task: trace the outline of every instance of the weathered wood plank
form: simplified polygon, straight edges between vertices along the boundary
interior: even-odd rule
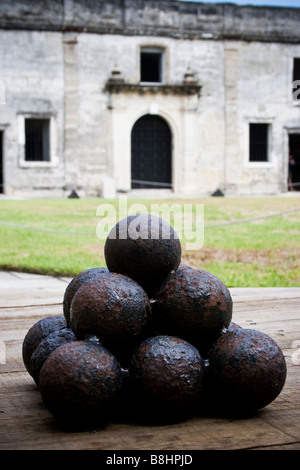
[[[34,305],[24,307],[24,306],[8,308],[4,309],[4,308],[0,310],[0,315],[1,319],[5,320],[10,319],[15,322],[18,320],[25,318],[32,318],[32,325],[41,318],[46,317],[50,315],[62,315],[63,311],[61,302],[56,304]]]
[[[62,278],[49,276],[45,276],[37,274],[19,273],[1,272],[0,281],[0,309],[10,307],[16,307],[62,303],[64,293],[67,286],[72,278]]]
[[[6,295],[5,302],[4,304],[3,300],[3,296],[2,298],[0,307],[0,311],[4,309],[25,307],[38,306],[50,305],[57,304],[61,304],[63,298],[62,293],[55,293],[57,292],[51,293],[46,293],[42,292],[38,293],[34,293],[31,295],[27,291],[23,293],[19,291],[17,295],[10,293],[10,295]],[[1,291],[0,294],[1,297]]]
[[[256,416],[250,419],[233,421],[228,419],[216,417],[193,418],[185,422],[166,426],[143,426],[125,423],[111,423],[102,429],[82,432],[66,432],[55,426],[51,417],[42,407],[38,391],[35,391],[35,407],[22,399],[23,395],[19,395],[20,403],[14,414],[9,415],[3,419],[0,434],[0,448],[4,444],[6,449],[77,449],[134,450],[138,449],[149,450],[213,450],[248,449],[258,447],[268,447],[276,445],[295,445],[299,443],[299,436],[290,435],[282,425],[274,426],[273,422],[268,420],[268,409],[258,412]],[[299,422],[300,412],[287,412],[284,420],[290,423],[296,418]],[[26,408],[26,414],[22,414],[22,408]]]
[[[28,329],[39,319],[49,315],[62,314],[61,300],[57,302],[66,285],[62,283],[59,290],[45,292],[45,296],[35,297],[34,302],[28,294],[25,301],[21,306],[19,296],[14,297],[12,292],[5,298],[5,290],[2,284],[2,298],[6,302],[0,310],[0,340],[5,347],[5,363],[0,364],[0,449],[77,449],[130,450],[182,450],[273,449],[300,449],[300,363],[300,357],[297,353],[297,346],[300,342],[300,289],[232,289],[234,304],[233,321],[244,327],[257,329],[266,333],[275,339],[283,350],[287,362],[288,372],[285,387],[274,402],[248,419],[233,420],[215,416],[199,416],[176,424],[161,426],[143,426],[138,423],[119,422],[109,423],[106,427],[84,432],[67,432],[58,428],[51,415],[42,403],[40,393],[33,380],[25,370],[21,354],[23,340]],[[31,278],[27,277],[28,285]]]
[[[264,287],[262,288],[231,288],[229,289],[233,298],[235,303],[238,302],[247,302],[253,300],[257,300],[261,302],[264,302],[268,300],[273,300],[278,299],[280,300],[294,298],[299,298],[299,287]]]

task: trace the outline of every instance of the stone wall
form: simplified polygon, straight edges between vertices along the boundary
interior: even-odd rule
[[[5,100],[0,103],[0,129],[4,134],[4,185],[6,194],[67,195],[75,188],[82,196],[102,196],[104,181],[109,177],[117,191],[130,191],[131,131],[137,119],[146,114],[155,113],[168,123],[172,136],[172,179],[174,192],[179,195],[209,195],[219,188],[227,195],[254,194],[274,194],[286,190],[288,151],[288,135],[291,130],[300,132],[299,103],[293,102],[291,94],[293,58],[300,57],[299,9],[255,7],[238,7],[233,5],[204,4],[170,1],[116,0],[110,2],[81,0],[29,1],[22,0],[14,2],[3,0],[0,4],[0,82],[5,85]],[[45,117],[51,120],[51,162],[28,162],[24,160],[24,121],[28,117]],[[158,47],[164,51],[164,81],[159,87],[140,85],[139,58],[141,47]],[[268,123],[270,128],[269,162],[249,163],[249,122]],[[123,79],[122,86],[109,87],[112,69],[119,67]],[[196,86],[187,90],[183,85],[184,75],[189,67],[194,74]]]
[[[50,0],[17,0],[12,3],[10,0],[2,0],[0,4],[0,27],[8,29],[23,29],[57,31],[73,31],[103,34],[117,34],[151,36],[164,36],[176,38],[199,39],[203,38],[218,39],[236,39],[249,41],[294,42],[299,42],[300,38],[299,22],[300,18],[300,10],[293,8],[276,8],[248,6],[239,6],[232,4],[210,4],[190,2],[181,2],[177,0],[111,0],[107,2],[103,0]]]
[[[63,45],[61,34],[54,34],[49,32],[0,30],[0,74],[6,86],[5,101],[0,107],[0,127],[4,132],[4,176],[5,192],[9,194],[17,191],[39,190],[60,191],[65,184],[64,153],[64,92]],[[25,162],[24,157],[24,121],[27,117],[38,118],[48,118],[51,122],[51,162]]]

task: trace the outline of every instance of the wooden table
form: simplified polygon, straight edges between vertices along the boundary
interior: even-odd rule
[[[230,288],[234,304],[233,321],[244,327],[257,329],[270,335],[282,349],[286,358],[288,371],[286,383],[280,395],[270,405],[259,411],[252,418],[236,420],[214,417],[198,417],[176,424],[161,426],[143,426],[124,422],[109,424],[103,429],[80,432],[65,432],[57,428],[51,415],[43,405],[39,391],[24,367],[21,354],[23,339],[29,328],[41,318],[54,314],[62,314],[62,304],[63,294],[70,279],[57,279],[45,276],[0,272],[0,405],[0,449],[6,450],[13,449],[27,450],[48,449],[102,449],[107,451],[144,450],[174,450],[182,452],[189,450],[270,449],[300,449],[300,288]]]

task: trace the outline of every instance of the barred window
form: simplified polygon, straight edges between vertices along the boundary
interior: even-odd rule
[[[269,135],[269,124],[263,123],[250,123],[250,127],[249,132],[250,136],[249,141],[249,158],[250,162],[267,162],[269,158],[268,159]]]
[[[50,161],[50,138],[49,134],[50,126],[50,119],[39,119],[29,118],[25,120],[25,161]]]
[[[148,83],[159,83],[163,82],[163,53],[161,50],[153,49],[142,49],[140,57],[140,81]]]

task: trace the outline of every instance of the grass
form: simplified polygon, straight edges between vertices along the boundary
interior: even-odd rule
[[[196,204],[204,204],[204,243],[202,248],[197,250],[186,250],[186,238],[182,237],[182,262],[214,273],[229,287],[257,287],[278,286],[289,287],[300,286],[300,197],[269,197],[267,198],[210,198],[195,200],[128,200],[128,208],[139,209],[134,204],[144,205],[144,209],[150,212],[154,204],[169,204],[181,214],[184,203],[195,212]],[[99,199],[9,200],[2,199],[0,203],[0,221],[7,224],[0,223],[0,268],[7,269],[64,276],[73,276],[86,269],[99,266],[105,266],[104,251],[105,236],[101,241],[96,235],[96,227],[106,220],[97,213],[97,207],[106,208],[101,204],[110,204],[119,220],[119,200],[107,201]],[[176,226],[174,217],[170,223]]]

